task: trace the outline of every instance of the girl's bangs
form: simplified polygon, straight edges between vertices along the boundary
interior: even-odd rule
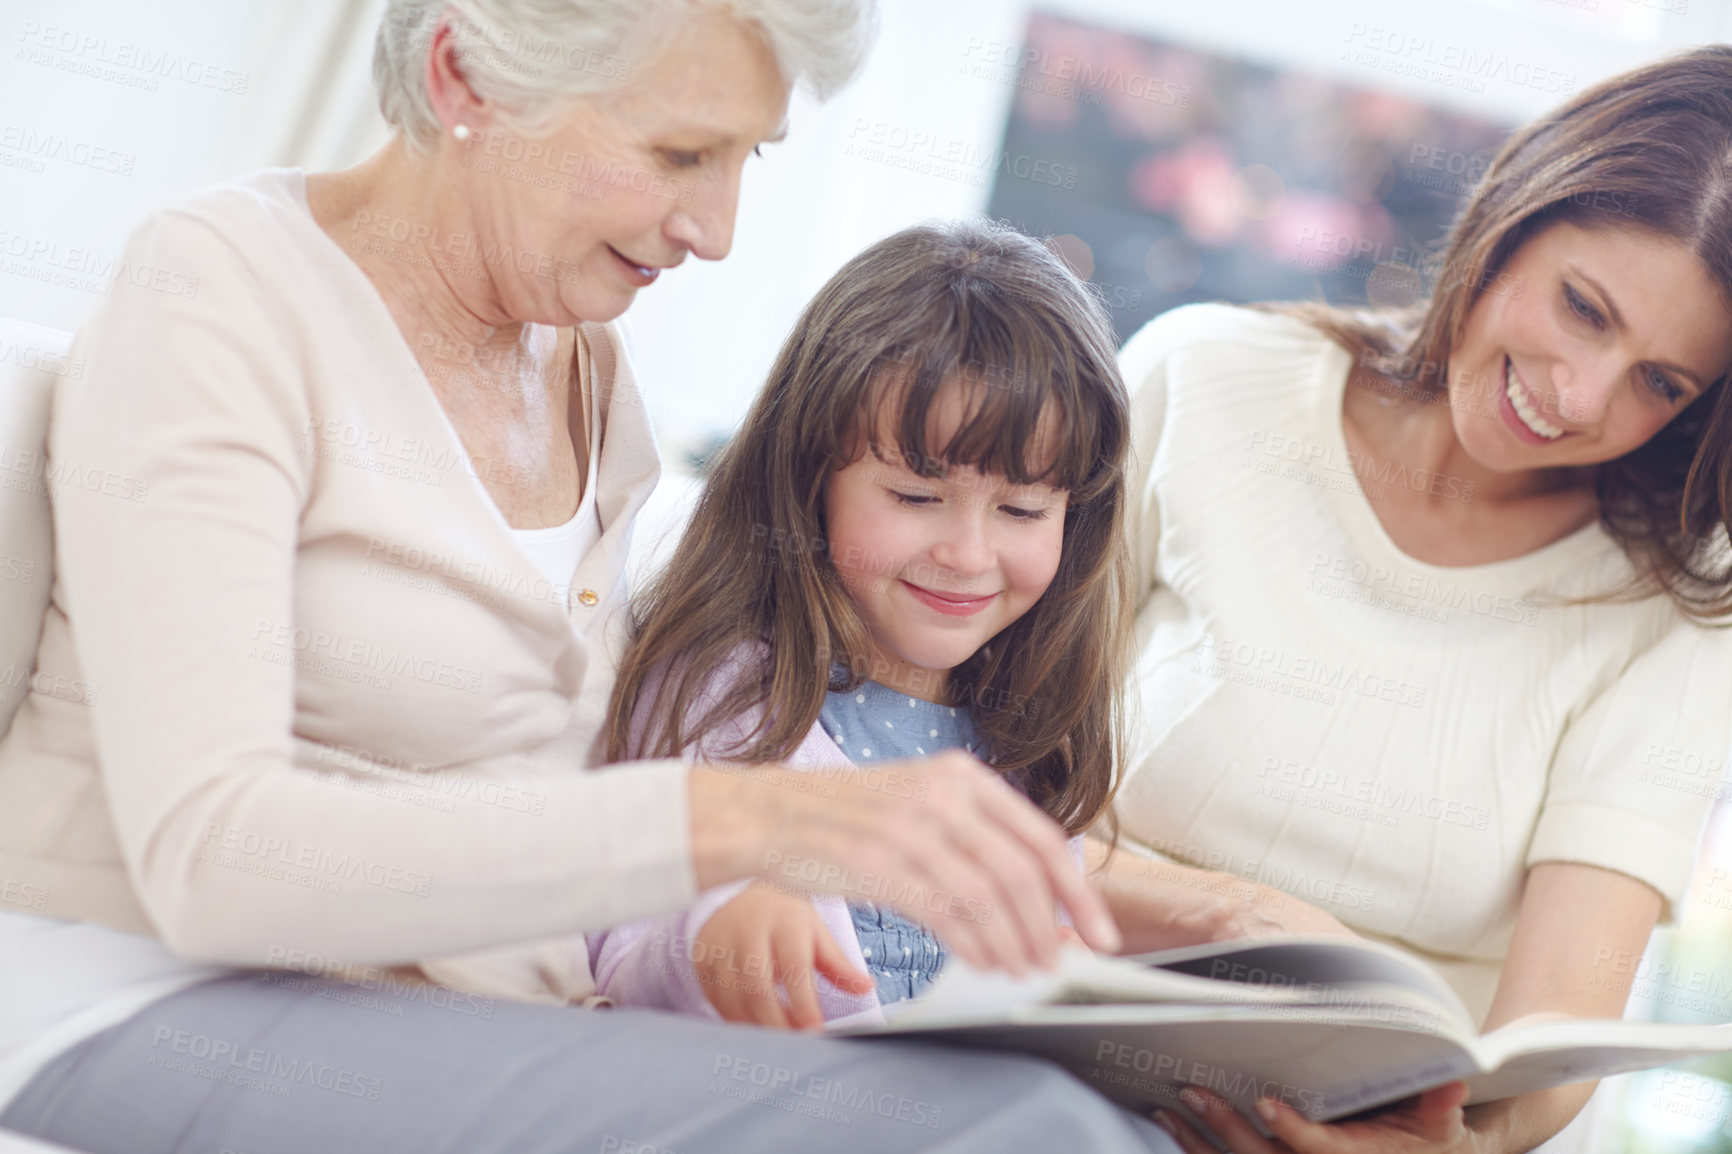
[[[1042,484],[1070,492],[1073,503],[1089,500],[1111,481],[1099,440],[1100,417],[1068,367],[1045,357],[967,360],[954,355],[922,357],[910,371],[908,360],[879,366],[869,375],[867,399],[859,411],[880,414],[868,445],[878,459],[898,463],[921,475],[937,477],[952,468],[971,467],[983,474],[1002,476],[1017,484]],[[952,387],[963,390],[962,416],[943,444],[932,444],[935,405]],[[895,437],[895,444],[883,444],[886,435]]]

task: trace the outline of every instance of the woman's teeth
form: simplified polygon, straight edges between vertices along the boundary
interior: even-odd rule
[[[640,276],[652,281],[658,277],[661,269],[657,267],[645,266],[637,263],[610,245],[609,249],[616,258],[624,265],[634,271]]]
[[[1551,440],[1561,437],[1565,431],[1541,417],[1530,403],[1528,390],[1521,381],[1512,361],[1506,356],[1505,370],[1506,393],[1518,417],[1527,428],[1538,436]]]

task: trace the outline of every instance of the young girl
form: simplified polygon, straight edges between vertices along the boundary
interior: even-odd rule
[[[1109,321],[1081,282],[1045,247],[1006,226],[970,222],[916,226],[876,243],[839,271],[805,310],[740,433],[721,457],[671,563],[648,591],[613,695],[611,759],[678,755],[750,765],[782,761],[815,774],[790,786],[823,791],[827,774],[861,772],[869,786],[907,798],[919,782],[882,763],[959,751],[982,759],[1076,836],[1108,808],[1119,758],[1128,630],[1123,464],[1128,438],[1127,404]],[[803,1029],[919,993],[943,963],[945,951],[928,931],[875,903],[891,897],[868,874],[843,881],[853,898],[801,898],[764,883],[711,890],[688,912],[591,935],[598,991],[621,1002]],[[947,894],[912,895],[922,907],[956,913]],[[824,863],[775,863],[792,879]]]

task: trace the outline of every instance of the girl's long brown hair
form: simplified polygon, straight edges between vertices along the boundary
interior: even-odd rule
[[[1115,362],[1116,340],[1103,308],[1065,264],[1039,243],[1006,226],[985,222],[947,222],[911,227],[871,246],[844,266],[807,305],[738,435],[723,450],[671,561],[635,604],[636,632],[622,662],[611,704],[609,758],[675,756],[747,716],[756,724],[726,759],[756,764],[787,759],[809,733],[830,690],[852,690],[865,679],[869,636],[829,556],[822,498],[828,475],[869,451],[932,476],[956,466],[1068,490],[1062,557],[1051,585],[1031,609],[951,673],[953,693],[966,694],[992,765],[1015,778],[1033,802],[1074,834],[1089,826],[1110,803],[1123,743],[1122,683],[1128,671],[1131,607],[1123,527],[1129,402]],[[964,386],[966,414],[946,445],[929,445],[927,414],[941,386]],[[1056,443],[1047,461],[1031,461],[1035,445]],[[894,429],[899,444],[877,444],[880,428]],[[740,673],[718,688],[716,671],[736,667]]]
[[[1568,222],[1584,228],[1634,228],[1680,244],[1694,254],[1732,308],[1732,47],[1714,44],[1607,80],[1518,132],[1506,142],[1456,221],[1445,244],[1437,290],[1429,302],[1403,314],[1343,309],[1317,304],[1259,306],[1304,318],[1355,354],[1355,362],[1421,399],[1440,400],[1447,390],[1449,356],[1477,299],[1496,284],[1499,272],[1519,246],[1551,223]],[[1704,623],[1732,615],[1732,568],[1716,540],[1732,527],[1732,400],[1723,377],[1639,449],[1596,468],[1602,526],[1629,556],[1639,578],[1626,595],[1666,591],[1685,614]]]

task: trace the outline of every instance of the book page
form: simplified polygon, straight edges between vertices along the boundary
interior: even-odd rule
[[[1413,1007],[1426,1004],[1422,983],[1385,981],[1371,943],[1344,956],[1360,958],[1354,981],[1326,985],[1323,998],[1296,975],[1324,973],[1328,952],[1287,941],[1273,954],[1242,942],[1212,955],[1188,951],[1195,958],[1227,956],[1244,965],[1268,961],[1295,981],[1234,983],[1151,967],[1074,948],[1064,953],[1057,971],[1016,979],[1000,973],[979,973],[953,960],[926,996],[885,1008],[885,1025],[831,1023],[831,1032],[844,1036],[913,1038],[1036,1054],[1058,1061],[1097,1090],[1136,1110],[1171,1107],[1183,1085],[1201,1085],[1244,1107],[1260,1096],[1279,1097],[1315,1119],[1328,1120],[1376,1107],[1457,1079],[1468,1080],[1472,1101],[1485,1101],[1732,1049],[1732,1028],[1573,1019],[1514,1026],[1477,1038],[1470,1022],[1458,1030],[1442,1019],[1415,1023]],[[1332,1001],[1344,987],[1372,996]]]
[[[1316,1120],[1329,1120],[1389,1102],[1475,1072],[1474,1059],[1462,1043],[1449,1037],[1387,1025],[1363,1014],[1308,1006],[1163,1005],[1113,1006],[1039,1005],[1013,1010],[996,1022],[942,1023],[931,1018],[918,1022],[901,1018],[866,1036],[916,1038],[1040,1055],[1056,1061],[1103,1094],[1137,1111],[1174,1107],[1184,1085],[1200,1085],[1245,1108],[1261,1095],[1278,1098]]]
[[[1298,935],[1231,941],[1138,955],[1125,959],[1172,972],[1241,984],[1251,988],[1309,991],[1309,1001],[1351,1005],[1359,999],[1325,996],[1323,991],[1332,990],[1422,1008],[1441,1020],[1440,1027],[1467,1038],[1477,1033],[1473,1018],[1449,984],[1423,963],[1386,944],[1342,937]]]
[[[1137,965],[1127,960],[1094,954],[1085,948],[1073,946],[1061,951],[1058,969],[1046,974],[1038,971],[1019,979],[1001,971],[977,971],[954,957],[922,997],[885,1007],[885,1018],[897,1024],[937,1022],[947,1024],[1000,1020],[1015,1009],[1044,1004],[1127,1005],[1157,1003],[1180,1003],[1188,1005],[1291,1005],[1304,1000],[1301,993],[1284,990],[1261,990]]]
[[[1510,1027],[1482,1036],[1471,1045],[1480,1068],[1488,1072],[1469,1079],[1470,1101],[1485,1101],[1662,1065],[1705,1055],[1732,1052],[1732,1026],[1698,1026],[1613,1020],[1573,1019]]]

